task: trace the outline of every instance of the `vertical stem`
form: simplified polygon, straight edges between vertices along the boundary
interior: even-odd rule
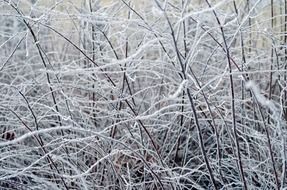
[[[187,88],[187,92],[188,98],[190,102],[195,122],[195,124],[197,128],[198,135],[200,148],[206,165],[207,169],[209,173],[209,177],[214,188],[215,189],[217,190],[218,189],[216,183],[213,172],[212,171],[206,152],[205,147],[202,136],[197,113],[193,99],[192,95],[189,88]],[[173,43],[176,54],[176,57],[180,65],[182,74],[184,80],[188,79],[187,78],[185,67],[186,67],[182,59],[175,36],[175,33],[173,28],[171,22],[168,17],[166,11],[162,10],[164,14],[171,32],[172,41]]]
[[[184,111],[185,95],[185,91],[183,91],[182,94],[182,98],[181,103],[182,105],[180,109],[181,114],[180,117],[180,128],[179,139],[178,137],[176,148],[174,160],[175,161],[174,163],[175,165],[178,160],[178,153],[180,145],[182,142],[181,134],[183,125],[183,121],[184,117],[183,113]],[[182,22],[183,30],[183,35],[184,53],[184,57],[185,59],[187,55],[187,51],[186,34],[186,25],[185,20],[184,18]],[[184,11],[185,5],[185,0],[183,0],[181,1],[182,11],[182,18],[184,15],[185,9]]]
[[[284,67],[285,71],[284,80],[286,83],[287,79],[287,72],[286,74],[287,66],[287,46],[286,48],[287,40],[287,0],[285,0],[285,12],[284,10],[285,16],[285,20],[284,29],[285,33],[284,38],[285,49],[284,54],[285,52],[285,60],[284,58],[285,65]],[[283,152],[283,158],[284,156],[283,163],[284,161],[282,168],[283,169],[281,177],[281,186],[285,185],[286,183],[286,162],[285,139],[283,135]],[[285,89],[284,95],[284,99],[285,103],[282,105],[285,105],[285,121],[287,121],[287,93]]]
[[[285,0],[284,5],[285,5],[284,12],[285,15],[284,20],[284,44],[286,45],[287,43],[287,0]],[[287,68],[287,45],[286,47],[285,45],[284,51],[285,55],[284,59],[285,65],[284,67],[285,71],[284,77],[284,81],[287,81],[287,70],[286,72]],[[285,101],[283,105],[285,106],[285,111],[284,109],[285,117],[285,121],[287,121],[287,92],[285,89],[284,94],[284,101]]]
[[[273,71],[273,64],[274,52],[273,45],[273,41],[272,39],[271,50],[271,60],[270,69],[269,84],[269,99],[273,98],[272,97],[272,86],[273,78],[273,74],[272,69]],[[271,25],[272,31],[273,33],[274,25],[274,4],[273,0],[271,0]],[[270,117],[268,115],[268,122],[270,121]]]
[[[230,87],[231,99],[232,118],[233,129],[235,138],[237,153],[238,162],[240,174],[241,174],[241,178],[243,185],[244,189],[247,190],[247,185],[244,174],[243,167],[240,150],[240,145],[238,137],[236,121],[235,108],[235,99],[234,84],[233,80],[232,71],[231,61],[230,54],[226,39],[224,31],[220,21],[214,9],[213,11],[212,11],[216,19],[218,25],[219,25],[223,40],[227,58],[229,70]],[[212,7],[208,0],[205,0],[209,7],[209,8],[213,8]]]
[[[251,28],[252,26],[252,21],[250,15],[248,19],[248,23],[249,33],[248,31],[249,37],[249,44],[248,51],[250,57],[251,52],[252,40],[251,42],[252,36]],[[251,9],[250,8],[250,0],[247,0],[247,7],[248,13],[249,13]]]
[[[272,39],[271,50],[271,60],[270,67],[269,84],[269,100],[272,99],[272,91],[273,75],[273,71],[274,55],[273,41]],[[273,31],[275,22],[274,13],[274,0],[271,0],[271,10],[270,8],[271,16],[271,23],[272,33]],[[275,166],[273,163],[273,168],[274,172],[275,180],[277,188],[279,190],[280,188],[279,182]],[[268,145],[271,146],[271,142],[269,136],[268,128],[266,126],[266,132],[268,139]],[[269,125],[270,123],[270,111],[268,111],[268,119],[267,121]],[[271,153],[271,160],[274,164],[274,160],[272,152]],[[271,147],[268,148],[271,149]]]
[[[92,111],[94,126],[97,127],[96,114],[95,105],[96,107],[96,98],[95,91],[93,91],[92,94]],[[92,45],[92,60],[95,61],[95,52],[96,54],[95,47],[96,49],[95,42],[95,27],[92,23],[91,29]],[[92,6],[92,2],[93,1],[89,0],[89,6],[91,15],[92,14],[94,10],[93,10]],[[93,81],[92,84],[92,88],[95,89],[95,85]],[[92,75],[95,76],[94,72]]]

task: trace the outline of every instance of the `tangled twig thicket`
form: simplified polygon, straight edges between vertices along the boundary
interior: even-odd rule
[[[227,0],[221,1],[171,0],[167,1],[157,0],[139,1],[116,0],[104,1],[96,0],[76,1],[59,1],[1,0],[0,5],[0,102],[0,189],[188,189],[287,189],[286,175],[287,65],[287,1],[263,0]]]

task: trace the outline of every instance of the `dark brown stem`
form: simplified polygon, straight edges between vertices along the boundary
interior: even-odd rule
[[[206,166],[209,173],[209,176],[214,189],[218,189],[216,183],[208,158],[206,152],[200,127],[198,118],[194,102],[193,103],[193,98],[192,96],[189,88],[187,88],[187,92],[188,98],[189,99],[193,114],[195,122],[195,124],[197,128],[198,135],[200,147]],[[163,10],[161,10],[164,14],[170,29],[171,33],[171,35],[174,47],[176,53],[177,59],[180,65],[183,78],[185,80],[187,79],[186,74],[185,66],[180,54],[180,52],[178,48],[177,42],[175,38],[175,33],[171,23],[168,17],[166,12]]]
[[[235,106],[235,96],[233,79],[232,72],[232,68],[230,54],[229,49],[227,44],[225,35],[224,30],[215,10],[212,11],[214,15],[221,32],[224,43],[224,46],[228,63],[229,71],[230,86],[231,100],[232,118],[232,122],[234,134],[236,145],[237,156],[238,160],[239,170],[241,175],[241,179],[243,184],[244,189],[247,190],[247,184],[245,179],[243,167],[240,150],[240,145],[238,137],[237,127],[236,123]],[[209,8],[213,8],[212,7],[208,0],[205,0],[209,7]]]

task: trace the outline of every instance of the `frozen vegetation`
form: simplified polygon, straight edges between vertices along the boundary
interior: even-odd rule
[[[91,190],[95,189],[136,190],[240,189],[287,189],[286,169],[287,107],[287,0],[61,0],[0,0],[0,189],[32,190]]]

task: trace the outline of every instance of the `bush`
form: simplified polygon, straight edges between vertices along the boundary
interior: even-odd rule
[[[287,28],[286,2],[276,1],[192,1],[184,0],[159,1],[128,1],[124,0],[67,2],[63,1],[11,1],[5,0],[0,2],[1,17],[0,40],[0,97],[0,123],[2,132],[0,143],[0,187],[4,189],[192,189],[281,189],[287,188],[286,175],[286,144],[287,94],[286,90]]]

